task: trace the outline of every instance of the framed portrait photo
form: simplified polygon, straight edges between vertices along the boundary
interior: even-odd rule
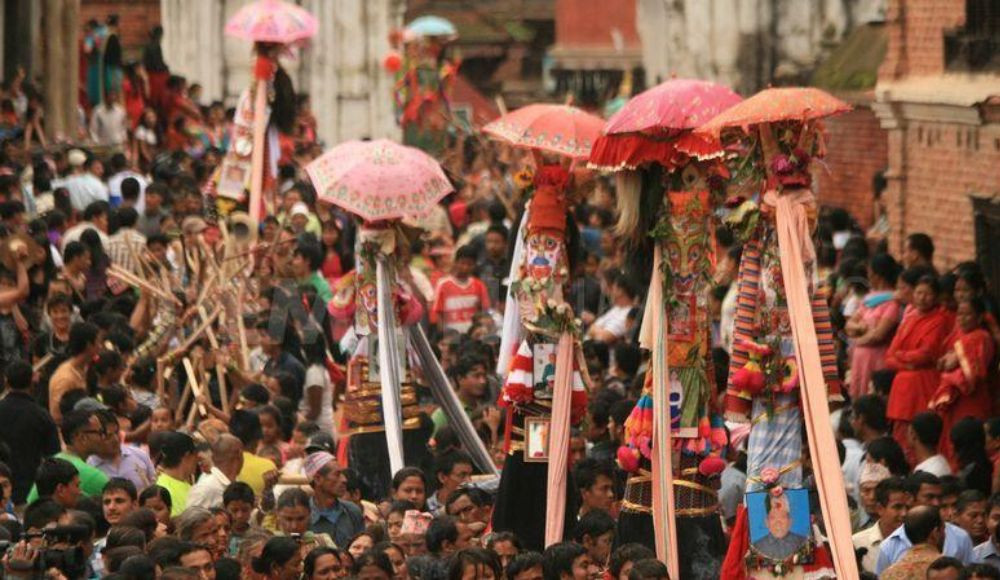
[[[772,567],[777,564],[790,565],[804,564],[811,561],[811,525],[808,490],[804,489],[786,489],[772,494],[772,490],[748,493],[745,498],[748,512],[751,553],[757,563],[756,568]]]
[[[524,462],[547,462],[549,457],[549,443],[550,423],[549,419],[537,417],[529,417],[525,419],[524,428],[525,435],[524,448]]]

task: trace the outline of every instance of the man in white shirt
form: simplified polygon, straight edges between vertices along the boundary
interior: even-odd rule
[[[137,193],[137,197],[131,205],[141,214],[144,210],[145,192],[148,182],[145,176],[132,170],[124,154],[116,153],[110,158],[109,167],[111,176],[108,180],[108,185],[111,205],[117,207],[124,205],[129,205],[127,198],[129,193]],[[135,180],[134,184],[130,182],[126,185],[126,180]]]
[[[890,534],[900,526],[912,500],[903,479],[899,477],[891,477],[880,482],[877,486],[875,492],[878,519],[873,525],[853,535],[852,540],[856,551],[864,549],[864,553],[861,557],[862,571],[874,573],[877,563],[880,545],[883,539]]]
[[[226,488],[236,479],[243,467],[243,446],[240,440],[232,435],[225,433],[220,435],[212,446],[212,454],[213,466],[210,473],[202,475],[196,484],[190,490],[187,502],[188,507],[196,506],[208,509],[215,507],[223,507],[223,495]]]
[[[607,343],[613,343],[623,338],[627,330],[627,320],[628,314],[635,305],[636,292],[628,279],[621,273],[615,273],[610,283],[610,297],[613,305],[609,310],[595,320],[587,332],[588,337]]]
[[[913,471],[923,471],[939,477],[951,475],[950,465],[945,457],[937,452],[939,441],[942,434],[943,424],[942,420],[938,414],[932,411],[925,411],[914,416],[908,428],[907,438],[917,463]]]
[[[79,241],[83,233],[89,229],[94,229],[98,234],[101,241],[102,247],[107,248],[110,239],[107,235],[109,227],[109,221],[110,205],[105,199],[104,201],[95,201],[89,204],[83,211],[83,220],[64,232],[60,242],[61,246],[60,250],[63,252],[68,244],[75,241]]]
[[[53,180],[52,184],[53,190],[64,186],[68,191],[71,203],[75,210],[81,212],[94,201],[108,201],[110,196],[107,186],[95,175],[86,166],[88,162],[87,155],[79,149],[73,149],[66,155],[70,168],[70,175],[63,179]]]
[[[98,145],[121,149],[127,141],[128,118],[125,109],[119,101],[119,93],[113,89],[107,92],[106,97],[103,103],[93,109],[89,128],[91,139]]]

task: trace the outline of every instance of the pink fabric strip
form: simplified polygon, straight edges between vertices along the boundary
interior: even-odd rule
[[[549,436],[545,538],[545,547],[563,541],[565,511],[566,507],[566,492],[570,427],[570,411],[574,361],[574,340],[571,334],[565,332],[560,336],[556,356],[556,367]]]
[[[806,190],[781,194],[767,193],[765,200],[776,205],[776,223],[782,272],[794,339],[800,379],[803,414],[807,430],[809,447],[823,516],[835,566],[840,578],[859,578],[852,539],[852,530],[844,482],[829,414],[827,393],[808,293],[804,261],[811,253],[807,209],[814,201],[812,193]]]
[[[652,394],[654,423],[653,427],[652,484],[652,506],[656,554],[660,560],[666,562],[671,578],[679,578],[679,555],[676,549],[677,541],[676,518],[672,480],[672,446],[670,423],[669,394],[666,315],[662,292],[662,279],[655,275],[649,288],[640,339],[641,345],[653,353],[653,390]],[[662,249],[657,244],[654,254],[653,273],[661,273]]]

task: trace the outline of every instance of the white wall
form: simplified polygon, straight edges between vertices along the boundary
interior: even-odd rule
[[[388,35],[391,29],[401,25],[406,0],[298,0],[297,2],[316,16],[320,27],[319,34],[303,49],[295,51],[296,58],[281,60],[298,90],[311,94],[313,111],[317,118],[319,137],[329,145],[362,137],[399,137],[393,116],[392,77],[382,69],[381,62],[389,50]],[[250,42],[225,36],[223,32],[225,22],[242,6],[252,0],[161,0],[165,59],[172,70],[203,86],[205,101],[220,99],[233,106],[251,80],[252,46]]]

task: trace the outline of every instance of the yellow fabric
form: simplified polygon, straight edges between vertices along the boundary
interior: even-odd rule
[[[244,460],[243,467],[238,476],[237,481],[247,483],[253,490],[256,495],[260,496],[264,489],[264,474],[277,468],[273,461],[252,454],[244,451],[243,456]]]
[[[156,484],[166,489],[170,495],[171,501],[171,517],[175,517],[182,513],[186,508],[188,495],[192,486],[190,483],[179,480],[165,473],[160,473],[156,481]]]

